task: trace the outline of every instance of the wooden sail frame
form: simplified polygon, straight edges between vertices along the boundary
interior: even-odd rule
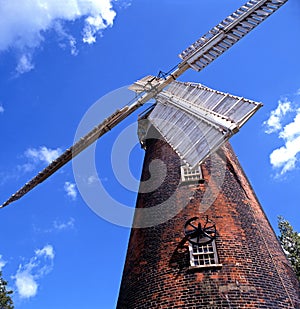
[[[211,89],[201,84],[175,81],[169,85],[169,87],[157,95],[156,100],[157,104],[153,111],[149,114],[148,119],[177,153],[189,166],[193,167],[202,162],[212,153],[225,143],[231,137],[238,132],[243,125],[247,122],[262,105],[261,103],[250,100]]]
[[[163,78],[146,79],[147,85],[141,86],[139,82],[132,86],[132,90],[136,91],[139,94],[134,101],[117,111],[97,126],[90,132],[68,149],[48,166],[29,181],[0,206],[2,208],[19,199],[49,177],[73,158],[127,117],[151,99],[155,97],[165,88],[190,68],[200,71],[231,47],[289,0],[251,0],[249,1],[190,46],[179,55],[182,61],[173,69],[167,74],[164,74]]]
[[[179,56],[183,61],[182,66],[186,63],[192,68],[197,71],[200,71],[217,58],[223,53],[256,27],[288,1],[289,0],[250,0],[208,32],[182,52]]]

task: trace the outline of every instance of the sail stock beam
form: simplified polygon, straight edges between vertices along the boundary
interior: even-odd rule
[[[119,122],[126,117],[126,112],[130,109],[126,106],[120,110],[118,110],[109,117],[97,126],[91,131],[72,146],[56,159],[52,161],[49,165],[28,182],[14,194],[5,202],[0,206],[2,208],[19,199],[53,174],[85,149]]]
[[[26,194],[48,178],[85,149],[131,114],[147,102],[153,98],[178,77],[186,71],[190,67],[186,65],[178,68],[170,75],[163,79],[152,76],[148,76],[132,85],[133,89],[132,90],[139,92],[139,95],[131,102],[120,110],[118,110],[107,118],[72,146],[29,181],[0,206],[0,209],[5,207],[24,196]]]

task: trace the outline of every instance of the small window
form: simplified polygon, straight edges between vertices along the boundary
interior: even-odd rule
[[[196,238],[190,240],[193,242],[189,242],[190,260],[190,264],[193,268],[210,267],[219,267],[223,265],[219,264],[217,252],[216,247],[215,240],[210,241],[212,242],[206,243],[201,243],[201,238],[198,243],[196,242]]]
[[[197,167],[191,168],[184,164],[182,165],[181,166],[181,178],[182,182],[193,183],[197,183],[205,181],[203,179],[203,177],[201,167],[200,165],[195,166]]]

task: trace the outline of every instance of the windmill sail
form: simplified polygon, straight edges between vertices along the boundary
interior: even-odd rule
[[[130,111],[128,106],[126,106],[120,110],[118,110],[107,118],[81,139],[57,158],[50,163],[47,167],[40,172],[15,193],[5,202],[0,206],[2,208],[19,199],[53,174],[76,156],[99,138],[127,116],[129,111]]]
[[[239,97],[217,91],[196,83],[185,83],[174,81],[167,89],[158,94],[157,99],[157,105],[148,117],[149,120],[185,162],[192,167],[201,162],[209,155],[216,150],[242,127],[245,123],[263,104]]]
[[[162,78],[148,76],[132,85],[130,89],[140,94],[134,102],[118,111],[90,132],[32,179],[0,206],[2,208],[17,200],[31,190],[37,185],[45,180],[74,157],[133,112],[154,97],[158,96],[158,103],[155,112],[158,113],[160,107],[165,112],[167,108],[174,109],[175,104],[166,107],[161,102],[167,102],[171,103],[172,99],[168,97],[175,84],[169,88],[169,92],[165,91],[159,96],[160,92],[190,68],[200,71],[233,45],[289,0],[251,0],[215,27],[180,54],[182,61],[178,65]],[[245,113],[242,119],[233,123],[233,128],[229,124],[230,120],[226,118],[218,116],[218,111],[211,110],[206,117],[197,116],[197,121],[202,123],[201,135],[205,136],[207,134],[205,129],[213,131],[220,140],[215,146],[216,147],[221,144],[221,137],[227,139],[252,115],[251,111]],[[183,144],[174,146],[181,156],[186,157],[192,166],[195,161],[191,156],[184,152]],[[240,104],[236,101],[237,106],[232,105],[232,111],[227,111],[233,118],[233,113],[235,109]],[[166,132],[162,133],[172,146],[171,134],[169,137]],[[211,145],[209,142],[209,147],[200,152],[201,157]],[[203,109],[198,108],[197,112],[203,115]],[[183,106],[186,99],[177,102]],[[165,119],[169,122],[169,117]],[[160,129],[159,124],[156,128]],[[198,143],[201,144],[199,139]]]
[[[184,62],[197,71],[201,70],[214,60],[262,22],[289,0],[251,0],[229,16],[194,43],[182,52],[179,56]]]

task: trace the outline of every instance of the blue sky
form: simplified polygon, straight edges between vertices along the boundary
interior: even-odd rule
[[[178,54],[241,5],[244,1],[198,0],[121,0],[112,2],[108,0],[70,1],[31,0],[25,1],[0,0],[0,139],[3,150],[0,154],[0,197],[2,202],[64,150],[72,144],[79,124],[90,107],[98,101],[99,114],[94,113],[94,121],[101,121],[104,115],[125,104],[130,96],[123,90],[111,99],[98,100],[110,92],[130,84],[146,75],[168,70],[179,62]],[[130,229],[106,221],[93,212],[79,193],[73,174],[72,165],[68,165],[19,201],[1,210],[2,239],[0,249],[0,267],[13,290],[16,308],[22,309],[115,308]],[[300,231],[299,201],[300,103],[300,63],[299,59],[300,39],[300,3],[296,0],[290,0],[282,8],[231,49],[200,73],[189,70],[180,80],[200,82],[212,88],[262,102],[264,106],[232,139],[232,145],[272,224],[276,229],[277,215],[282,215]],[[112,199],[130,207],[135,205],[137,180],[130,180],[128,186],[118,182],[114,162],[118,156],[128,159],[125,173],[129,168],[134,177],[139,178],[143,155],[135,133],[129,138],[133,148],[128,150],[125,135],[114,151],[118,154],[111,163],[111,154],[118,138],[128,127],[136,129],[137,112],[97,143],[95,158],[100,180]],[[99,207],[114,207],[99,197]],[[89,177],[88,182],[92,185],[96,179]]]

